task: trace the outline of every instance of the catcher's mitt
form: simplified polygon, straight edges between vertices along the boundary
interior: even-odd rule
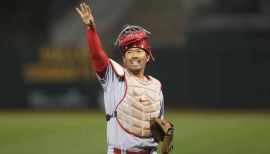
[[[150,122],[150,127],[152,135],[158,142],[161,141],[163,142],[162,147],[162,154],[168,154],[171,150],[173,147],[172,143],[173,137],[173,130],[174,132],[173,124],[168,121],[158,118],[152,118]]]

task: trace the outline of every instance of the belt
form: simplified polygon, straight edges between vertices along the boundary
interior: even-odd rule
[[[126,154],[150,154],[151,150],[152,149],[144,149],[141,151],[136,152],[132,151],[128,151],[127,149]],[[114,148],[114,154],[121,154],[121,151],[123,150],[116,148]]]

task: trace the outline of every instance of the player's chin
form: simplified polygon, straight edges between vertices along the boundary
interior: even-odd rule
[[[135,65],[131,66],[130,65],[129,70],[132,71],[137,72],[142,70],[143,67],[139,65],[137,65],[133,66]]]

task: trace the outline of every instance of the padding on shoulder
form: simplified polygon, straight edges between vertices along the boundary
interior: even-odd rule
[[[162,90],[162,86],[161,82],[157,79],[149,75],[148,74],[148,78],[149,78],[154,82],[159,85],[161,90]]]
[[[111,64],[114,71],[119,77],[123,77],[125,73],[124,70],[124,68],[119,64],[113,60],[111,59],[109,59],[110,64]]]

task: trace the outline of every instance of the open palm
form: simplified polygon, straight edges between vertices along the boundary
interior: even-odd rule
[[[81,17],[84,23],[89,26],[92,27],[94,26],[94,19],[92,15],[90,7],[84,3],[81,3],[80,5],[80,9],[78,8],[76,8],[77,11]]]

